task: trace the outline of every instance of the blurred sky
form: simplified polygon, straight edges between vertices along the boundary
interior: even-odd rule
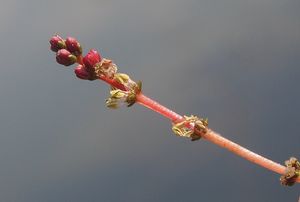
[[[172,134],[170,121],[138,105],[114,111],[106,108],[104,103],[108,93],[108,86],[103,83],[77,80],[72,69],[56,64],[54,53],[49,50],[49,38],[56,33],[66,36],[74,36],[82,43],[85,53],[91,48],[97,48],[104,57],[112,58],[119,66],[120,71],[130,74],[132,78],[143,81],[143,92],[181,114],[193,114],[209,118],[210,127],[232,140],[252,150],[281,163],[291,156],[300,157],[299,137],[300,87],[300,0],[153,0],[149,1],[131,0],[87,0],[83,1],[1,0],[0,15],[0,59],[1,63],[0,86],[0,163],[0,201],[24,202],[109,201],[151,202],[156,201],[217,201],[246,201],[297,201],[300,193],[299,186],[284,187],[279,184],[278,175],[246,161],[225,150],[205,141],[189,142]]]

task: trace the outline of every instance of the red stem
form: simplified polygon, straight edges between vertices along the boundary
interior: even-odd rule
[[[282,175],[285,173],[286,167],[270,160],[251,151],[225,138],[213,131],[213,130],[209,129],[207,133],[203,134],[204,133],[195,129],[196,134],[197,134],[205,139],[222,147],[248,160],[249,161]],[[183,121],[184,117],[171,110],[155,101],[141,93],[136,96],[136,102],[160,114],[169,119],[174,123],[177,123]],[[121,84],[111,79],[104,77],[98,78],[119,89],[126,91],[126,88]],[[295,181],[300,183],[300,176]],[[195,128],[190,128],[193,129]]]
[[[203,134],[203,132],[195,130],[197,134],[205,139],[222,147],[248,160],[249,161],[259,165],[277,173],[282,175],[285,173],[286,167],[270,160],[251,151],[225,138],[213,131],[213,130],[209,129],[207,133]],[[142,105],[159,113],[168,118],[173,122],[179,122],[183,120],[183,117],[160,104],[141,93],[137,97],[137,102]],[[295,180],[300,183],[300,176]]]
[[[223,137],[215,132],[211,130],[208,130],[208,132],[204,134],[202,134],[202,137],[210,141],[211,142],[216,144],[248,160],[249,161],[259,165],[277,173],[283,175],[285,171],[285,166],[283,166],[266,158],[259,155],[235,143]]]
[[[82,55],[78,55],[80,56],[77,56],[77,63],[83,65],[83,59]]]
[[[169,109],[153,100],[141,93],[139,93],[136,98],[137,103],[138,103],[160,114],[171,120],[171,121],[175,123],[183,121],[184,119],[182,116]]]
[[[110,79],[102,75],[98,78],[106,82],[112,86],[124,91],[127,91],[126,87],[118,82],[112,79]]]

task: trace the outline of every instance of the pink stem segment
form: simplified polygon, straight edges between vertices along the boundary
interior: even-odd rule
[[[123,85],[116,81],[112,79],[110,79],[104,76],[101,76],[98,78],[106,82],[112,86],[124,91],[125,91],[127,90],[124,85]]]
[[[197,134],[205,139],[222,147],[238,155],[243,158],[247,159],[247,160],[263,167],[270,170],[282,175],[285,173],[286,167],[282,165],[272,161],[249,150],[223,137],[210,129],[209,129],[207,133],[203,134],[203,132],[195,130]],[[154,111],[159,113],[168,118],[175,123],[184,120],[182,116],[176,113],[162,105],[153,100],[141,93],[137,97],[137,102],[142,105]],[[295,181],[300,182],[299,176]]]
[[[182,116],[169,109],[164,106],[153,100],[141,93],[139,93],[136,98],[137,103],[138,103],[160,114],[171,120],[171,121],[175,123],[183,121],[184,119]]]
[[[213,131],[213,130],[209,129],[207,133],[203,134],[204,133],[195,129],[195,132],[200,136],[207,140],[228,150],[247,160],[263,167],[270,170],[282,175],[285,173],[286,167],[282,165],[272,161],[249,150],[225,138]],[[141,93],[136,95],[136,102],[160,114],[169,119],[174,123],[178,123],[179,122],[184,121],[184,117],[171,110],[155,101]],[[119,83],[105,77],[100,77],[100,79],[115,87],[120,89],[126,91],[125,87]],[[300,183],[300,176],[295,181]]]
[[[223,137],[215,132],[211,130],[208,130],[208,132],[204,134],[202,134],[202,137],[213,143],[214,143],[248,160],[252,162],[268,169],[282,175],[285,171],[285,166],[283,166],[279,164],[261,156],[237,144]]]

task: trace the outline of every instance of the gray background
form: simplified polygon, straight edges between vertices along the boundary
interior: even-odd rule
[[[72,69],[58,65],[49,49],[48,39],[56,33],[66,36],[75,36],[82,44],[86,53],[90,48],[97,48],[104,57],[112,58],[119,66],[120,71],[130,74],[134,79],[143,81],[144,93],[182,114],[194,114],[208,118],[211,127],[226,137],[274,160],[282,163],[291,156],[299,157],[300,97],[299,93],[300,77],[300,0],[155,0],[147,1],[133,0],[79,1],[1,0],[0,13],[0,59],[1,63],[0,84],[0,163],[0,201],[42,202],[87,201],[249,201],[297,201],[299,196],[299,185],[289,188],[281,186],[278,181],[279,175],[252,164],[206,141],[193,142],[172,135],[170,121],[138,105],[114,111],[106,108],[104,102],[108,94],[108,86],[98,81],[90,82],[76,79]]]

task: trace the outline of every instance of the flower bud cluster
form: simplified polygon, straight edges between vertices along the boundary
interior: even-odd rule
[[[78,41],[74,38],[72,37],[68,37],[65,39],[64,39],[58,35],[54,35],[50,40],[50,49],[54,52],[56,52],[56,61],[60,64],[64,65],[65,66],[69,66],[77,62],[77,57],[82,55],[82,48]]]
[[[95,65],[101,61],[101,57],[100,55],[96,50],[92,49],[87,53],[87,54],[84,58],[83,56],[82,64],[80,64],[76,67],[74,71],[77,77],[81,79],[88,80],[94,80],[98,78],[98,77],[95,71]]]
[[[82,54],[82,48],[80,44],[76,39],[72,37],[68,37],[64,39],[58,35],[54,35],[50,40],[50,49],[56,53],[56,61],[60,64],[65,66],[69,66],[75,63],[78,63],[77,67],[74,70],[75,75],[79,78],[85,80],[90,80],[101,79],[107,81],[112,85],[112,89],[110,93],[110,97],[106,101],[107,106],[111,108],[117,108],[121,104],[127,103],[127,106],[130,106],[134,104],[136,100],[136,96],[141,90],[141,82],[133,82],[128,75],[120,73],[116,73],[118,69],[116,64],[114,64],[112,60],[103,58],[101,58],[100,54],[96,50],[92,49],[83,57]]]
[[[113,79],[115,74],[117,73],[117,66],[111,60],[107,59],[102,59],[100,55],[96,50],[92,49],[83,57],[82,54],[82,48],[80,44],[76,39],[72,37],[68,37],[64,39],[58,35],[54,35],[50,40],[50,49],[54,52],[56,52],[56,61],[60,64],[65,66],[69,66],[76,63],[80,63],[79,64],[74,71],[77,77],[81,79],[88,80],[94,80],[100,77],[105,77],[109,79]]]

